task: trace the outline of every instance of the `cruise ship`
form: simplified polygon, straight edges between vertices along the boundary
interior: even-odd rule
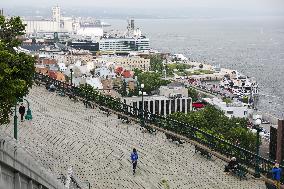
[[[110,37],[111,38],[102,38],[99,43],[99,50],[104,52],[108,51],[109,52],[120,52],[139,51],[149,51],[150,49],[150,43],[149,39],[144,36],[142,36],[135,38],[136,37],[129,38],[131,37],[114,38]]]
[[[105,33],[101,27],[95,27],[95,25],[99,23],[87,24],[81,25],[80,30],[78,30],[76,38],[72,42],[68,42],[68,46],[70,46],[76,49],[80,49],[89,50],[94,53],[95,52],[100,51],[103,53],[127,53],[133,51],[139,51],[141,52],[150,51],[150,39],[144,36],[139,28],[135,28],[134,21],[129,19],[127,29],[123,34],[113,33]]]

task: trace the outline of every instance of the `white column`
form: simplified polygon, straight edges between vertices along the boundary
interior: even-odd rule
[[[15,173],[15,176],[14,185],[16,189],[21,189],[21,180],[20,175],[17,171],[17,173]]]
[[[28,189],[34,189],[33,185],[33,181],[31,180],[29,180],[28,187]]]

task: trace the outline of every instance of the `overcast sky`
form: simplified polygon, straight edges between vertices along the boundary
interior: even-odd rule
[[[284,0],[0,0],[0,7],[9,8],[13,8],[14,6],[37,7],[50,7],[58,4],[62,9],[66,8],[80,8],[84,9],[97,8],[106,8],[110,9],[123,10],[128,9],[132,11],[137,10],[143,10],[147,11],[152,10],[157,10],[161,11],[166,10],[172,10],[177,12],[180,10],[184,11],[186,10],[201,9],[214,12],[218,11],[222,11],[226,12],[231,10],[235,11],[239,11],[239,15],[243,13],[243,11],[250,12],[255,12],[259,14],[259,15],[268,13],[272,15],[274,14],[280,14],[284,15]]]

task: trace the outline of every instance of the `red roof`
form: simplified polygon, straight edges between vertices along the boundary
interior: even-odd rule
[[[123,69],[122,67],[118,67],[115,69],[115,73],[120,74],[122,73]]]
[[[130,71],[128,70],[123,70],[125,71],[121,74],[125,77],[123,78],[128,78],[132,77],[132,75]]]
[[[57,77],[57,76],[56,72],[52,71],[49,71],[49,76],[54,79],[58,78]]]

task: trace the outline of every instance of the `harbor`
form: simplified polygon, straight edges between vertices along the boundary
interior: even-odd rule
[[[237,5],[231,7],[222,2],[204,2],[198,6],[198,2],[170,2],[160,0],[136,4],[134,0],[125,4],[121,2],[88,1],[62,3],[55,5],[51,2],[38,2],[34,0],[26,0],[27,9],[23,6],[15,12],[19,8],[9,1],[0,5],[11,4],[12,8],[0,7],[0,87],[4,90],[0,95],[0,154],[0,189],[54,188],[79,189],[107,188],[111,189],[126,188],[132,189],[153,188],[165,189],[174,188],[186,189],[191,188],[206,189],[240,188],[253,189],[284,188],[284,116],[284,97],[282,80],[283,76],[283,23],[284,17],[264,17],[272,9],[265,5],[260,17],[255,15],[255,10],[261,7],[256,2],[251,10],[246,2],[239,2],[242,9],[250,10],[247,16],[244,10],[233,16]],[[155,13],[148,12],[156,5]],[[222,8],[227,6],[226,11],[222,13]]]

